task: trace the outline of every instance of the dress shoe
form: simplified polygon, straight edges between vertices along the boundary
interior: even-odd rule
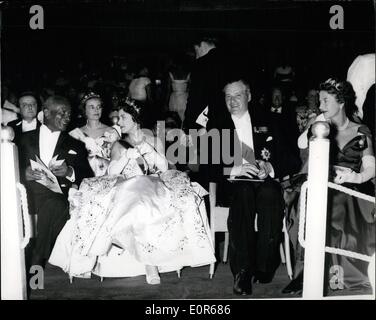
[[[259,283],[265,284],[270,283],[273,279],[275,272],[265,272],[257,271],[255,274],[253,282],[256,283],[258,282]]]
[[[159,285],[161,282],[158,272],[158,270],[156,266],[151,266],[147,265],[145,266],[146,272],[146,282],[151,285]]]
[[[292,280],[282,291],[283,294],[290,294],[301,293],[303,288],[303,284],[302,277],[298,277],[298,278]]]
[[[240,272],[235,275],[233,290],[235,294],[240,295],[251,295],[252,293],[252,276],[250,272],[246,270],[241,270]]]

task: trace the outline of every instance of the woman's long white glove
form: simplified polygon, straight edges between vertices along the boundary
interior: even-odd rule
[[[375,157],[370,155],[367,155],[362,157],[362,170],[359,174],[353,171],[344,170],[340,170],[336,171],[336,177],[334,178],[334,182],[338,184],[349,183],[360,184],[369,180],[375,177]]]
[[[131,150],[129,149],[123,149],[121,153],[121,157],[117,160],[111,160],[111,161],[108,167],[108,173],[109,175],[120,174],[128,162],[130,158],[128,156],[128,150]]]

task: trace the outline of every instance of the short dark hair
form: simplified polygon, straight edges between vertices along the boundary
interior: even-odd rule
[[[48,109],[53,105],[62,105],[66,106],[71,107],[71,105],[68,99],[65,97],[57,95],[54,95],[47,98],[44,104],[43,109]]]
[[[227,85],[232,84],[230,83],[241,82],[246,88],[246,89],[250,91],[250,86],[249,82],[242,77],[238,77],[234,76],[227,78],[225,82],[224,80],[223,93]]]
[[[356,95],[351,83],[347,81],[341,81],[336,78],[330,78],[324,82],[320,83],[319,88],[320,91],[325,91],[335,96],[336,101],[339,103],[344,103],[345,112],[348,117],[352,118],[357,110],[357,106],[355,105]]]
[[[200,45],[202,41],[212,45],[216,46],[219,44],[219,40],[217,36],[210,34],[204,34],[203,33],[196,35],[196,36],[193,42],[193,45]]]
[[[37,94],[33,91],[24,91],[19,95],[18,99],[18,103],[19,102],[21,98],[28,96],[29,96],[33,97],[36,101],[38,108],[40,107],[40,100]]]

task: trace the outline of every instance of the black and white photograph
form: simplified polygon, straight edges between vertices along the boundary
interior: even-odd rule
[[[226,0],[80,0],[22,1],[0,1],[1,72],[1,300],[135,300],[144,302],[137,312],[144,319],[230,317],[240,313],[232,303],[248,300],[375,300],[375,108],[375,23],[376,1]]]

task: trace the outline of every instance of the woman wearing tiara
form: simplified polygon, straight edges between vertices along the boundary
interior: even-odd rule
[[[52,264],[59,266],[72,277],[88,277],[92,273],[101,274],[102,264],[106,264],[106,256],[114,246],[121,248],[122,254],[131,255],[145,270],[147,284],[160,284],[159,272],[178,270],[185,266],[199,266],[213,263],[215,259],[203,198],[206,192],[198,183],[191,183],[186,174],[175,170],[167,170],[167,161],[164,155],[161,141],[150,133],[140,130],[143,119],[142,110],[128,99],[119,109],[119,124],[125,139],[114,143],[111,153],[111,159],[106,176],[84,180],[77,192],[72,191],[70,196],[71,210],[71,218],[59,235],[49,261]],[[111,268],[111,264],[107,264],[107,268]],[[119,267],[127,268],[125,264]],[[121,276],[127,276],[126,272]]]
[[[375,176],[375,160],[370,130],[363,124],[353,121],[353,116],[356,110],[355,101],[355,93],[350,83],[346,81],[339,81],[335,79],[330,79],[320,84],[319,96],[321,113],[317,118],[329,122],[331,129],[329,138],[330,142],[329,164],[330,168],[330,179],[335,183],[374,197],[374,185],[372,181]],[[331,188],[328,191],[328,203],[327,246],[354,252],[369,256],[375,253],[375,212],[374,203]],[[367,274],[368,262],[337,254],[328,254],[328,275],[329,285],[332,290],[343,289],[366,289],[371,287]],[[282,293],[290,293],[302,291],[304,252],[298,241],[299,210],[293,208],[290,213],[290,221],[289,234],[294,246],[295,256],[294,280],[284,289]],[[301,184],[297,184],[294,190],[299,190]]]
[[[102,114],[102,107],[103,103],[101,97],[97,94],[93,92],[90,92],[84,96],[81,101],[80,108],[87,120],[86,126],[72,130],[69,134],[74,138],[84,142],[89,154],[88,159],[95,176],[102,176],[106,174],[110,159],[111,150],[113,143],[121,138],[115,129],[104,124],[100,121]]]

